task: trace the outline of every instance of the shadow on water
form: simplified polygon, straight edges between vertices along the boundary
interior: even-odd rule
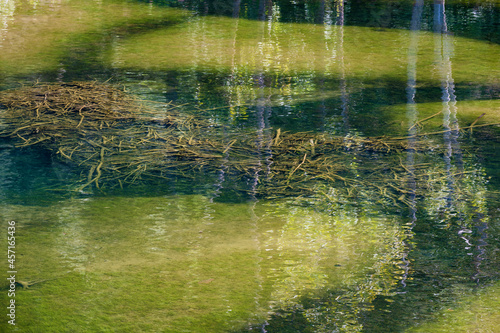
[[[57,172],[64,172],[65,167],[59,168],[54,168],[52,157],[52,153],[47,151],[36,148],[16,149],[9,142],[2,140],[0,143],[0,157],[2,162],[0,165],[0,201],[26,205],[43,203],[48,204],[58,199],[51,200],[47,195],[46,189],[58,181],[62,175]]]
[[[316,90],[285,102],[281,101],[280,88],[287,85],[294,86],[300,82],[294,82],[294,78],[284,77],[280,79],[276,74],[262,74],[262,79],[265,83],[265,99],[268,106],[268,126],[293,131],[319,131],[332,130],[343,126],[344,118],[348,116],[350,125],[364,135],[371,136],[383,135],[389,131],[404,131],[399,123],[401,119],[390,106],[404,105],[407,93],[406,81],[399,77],[384,76],[380,78],[348,81],[347,85],[352,87],[348,94],[343,95],[341,90],[344,83],[341,79],[317,74],[310,78],[310,83]],[[168,101],[172,100],[179,104],[193,102],[192,98],[194,86],[190,87],[185,76],[195,80],[197,93],[204,96],[202,103],[208,108],[227,105],[232,96],[221,90],[231,73],[184,72],[173,71],[164,73],[141,73],[141,76],[146,76],[160,82],[165,82],[165,87],[171,87],[163,95],[153,97],[158,100]],[[456,95],[468,96],[473,100],[490,100],[494,100],[500,98],[500,92],[488,86],[472,85],[467,82],[455,82]],[[435,103],[442,101],[442,90],[438,82],[420,80],[416,103]],[[244,105],[245,113],[236,117],[239,126],[253,126],[258,116],[256,101],[251,99],[249,105]],[[229,122],[231,117],[229,108],[203,112],[203,108],[199,108],[205,117],[212,116]],[[349,115],[345,113],[346,106],[345,95],[348,95]],[[127,78],[133,82],[141,79],[128,74]],[[117,73],[117,77],[125,76]],[[259,89],[257,85],[252,89]],[[463,102],[468,98],[462,98]]]
[[[113,77],[115,73],[109,66],[104,64],[103,60],[103,55],[113,47],[117,40],[124,38],[146,33],[154,30],[173,26],[183,21],[183,17],[167,16],[152,19],[148,17],[142,20],[130,20],[130,22],[122,23],[116,25],[105,29],[82,34],[74,34],[65,41],[63,48],[65,51],[60,60],[60,68],[56,71],[40,73],[38,79],[44,81],[60,81],[64,78],[65,81],[78,80],[92,80],[98,78],[105,81]]]

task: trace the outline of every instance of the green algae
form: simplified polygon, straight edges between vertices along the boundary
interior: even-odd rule
[[[395,223],[385,219],[358,215],[354,218],[335,218],[308,208],[293,206],[285,202],[233,204],[213,203],[201,196],[178,197],[69,199],[47,207],[2,205],[2,216],[17,221],[17,248],[20,254],[16,262],[19,280],[53,279],[16,292],[17,326],[24,331],[64,332],[129,331],[196,332],[219,332],[238,329],[261,322],[273,312],[296,304],[298,298],[313,294],[324,288],[336,286],[364,286],[364,302],[368,302],[381,293],[390,293],[397,280],[377,269],[367,277],[367,267],[392,266],[401,249],[391,250],[383,245],[398,242],[403,236]]]

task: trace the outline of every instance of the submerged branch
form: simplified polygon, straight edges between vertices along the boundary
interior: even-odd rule
[[[202,171],[207,174],[225,174],[243,183],[251,177],[258,186],[256,194],[265,197],[288,196],[315,196],[322,193],[317,187],[327,186],[349,198],[366,195],[371,190],[396,205],[400,202],[409,203],[403,196],[411,193],[406,187],[409,176],[423,188],[451,176],[441,172],[431,175],[428,162],[406,166],[400,155],[409,150],[431,151],[437,149],[435,142],[419,140],[410,144],[404,140],[448,132],[443,131],[396,138],[384,137],[372,138],[352,137],[346,138],[311,132],[289,133],[278,128],[265,143],[256,143],[257,132],[237,133],[207,120],[174,113],[176,106],[164,104],[167,109],[163,118],[158,119],[158,111],[147,107],[146,102],[137,100],[111,85],[85,82],[75,82],[62,84],[41,84],[10,91],[0,92],[0,105],[6,109],[2,114],[3,128],[0,132],[0,137],[9,138],[18,146],[36,146],[52,152],[55,157],[79,170],[81,175],[79,191],[94,186],[99,189],[118,187],[172,177],[194,178]],[[371,162],[363,157],[371,154],[385,158],[394,158],[394,163]],[[348,154],[356,156],[356,163],[346,162]],[[495,124],[476,125],[477,119],[468,128],[490,126]],[[438,113],[419,122],[435,117]],[[255,194],[255,187],[248,192]]]

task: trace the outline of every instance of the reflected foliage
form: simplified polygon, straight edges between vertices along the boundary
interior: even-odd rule
[[[278,21],[283,22],[308,23],[331,23],[333,8],[337,5],[336,1],[314,0],[304,0],[296,1],[284,0],[280,1],[260,0],[152,0],[155,4],[191,10],[200,15],[215,15],[235,17],[257,20],[266,20],[273,17],[273,10],[279,12]],[[498,23],[500,16],[500,6],[497,1],[465,1],[456,0],[447,2],[447,18],[449,27],[455,34],[471,38],[483,39],[496,43],[500,43],[500,28]],[[377,0],[373,1],[351,0],[345,2],[345,25],[365,26],[369,27],[395,29],[409,29],[412,9],[414,1]],[[430,19],[423,22],[423,28],[432,32],[432,1],[426,1],[424,11]]]

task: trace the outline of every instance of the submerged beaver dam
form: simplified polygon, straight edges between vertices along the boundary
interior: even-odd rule
[[[227,177],[246,185],[238,188],[258,197],[307,196],[320,194],[321,198],[336,201],[377,193],[386,203],[410,205],[416,188],[429,188],[449,177],[460,178],[467,170],[433,170],[429,162],[413,163],[409,166],[403,160],[408,152],[416,151],[441,155],[446,148],[433,141],[432,135],[446,132],[430,133],[427,139],[412,140],[412,136],[397,138],[385,137],[371,138],[331,136],[325,133],[303,132],[284,132],[279,128],[268,131],[237,132],[212,120],[176,112],[175,106],[169,104],[161,105],[166,115],[158,117],[158,105],[137,99],[118,87],[106,83],[90,82],[72,82],[68,83],[40,83],[0,93],[3,123],[0,136],[11,140],[20,149],[31,146],[49,151],[53,158],[73,167],[78,176],[74,184],[66,185],[72,190],[82,191],[92,188],[103,190],[157,182],[174,176],[193,180],[201,173]],[[353,159],[346,158],[346,154],[352,155]]]

